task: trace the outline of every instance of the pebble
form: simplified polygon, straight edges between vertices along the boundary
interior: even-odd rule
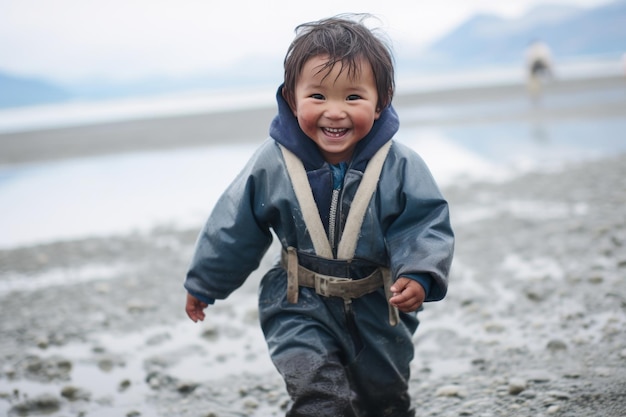
[[[465,398],[468,394],[465,388],[457,385],[447,385],[437,388],[435,395],[437,396],[452,397]]]
[[[41,349],[47,349],[50,343],[49,339],[46,337],[40,337],[36,342],[37,347],[38,347]]]
[[[59,398],[51,394],[40,394],[42,395],[27,399],[14,405],[11,409],[13,412],[19,415],[40,414],[51,414],[57,411],[61,408],[61,402]]]
[[[554,352],[567,350],[567,344],[561,340],[556,339],[552,339],[554,340],[550,340],[547,344],[546,347],[549,351]]]
[[[140,313],[155,309],[155,306],[146,302],[139,300],[134,299],[136,300],[132,300],[127,303],[127,311],[130,313]]]
[[[537,397],[537,393],[535,391],[527,389],[520,393],[519,396],[526,399],[533,399]]]
[[[568,393],[560,391],[552,390],[553,391],[548,391],[546,394],[547,396],[555,398],[561,400],[568,400],[572,397]]]
[[[527,384],[526,380],[519,378],[514,378],[509,381],[508,388],[508,393],[512,395],[517,395],[523,392],[527,388]]]
[[[176,389],[179,393],[184,394],[188,394],[192,392],[197,388],[199,384],[194,382],[184,381],[177,383]]]
[[[548,382],[553,379],[553,375],[546,371],[540,370],[528,370],[530,371],[524,372],[524,376],[528,382],[542,383]]]
[[[219,334],[217,327],[212,324],[208,323],[206,323],[202,331],[201,336],[206,339],[212,341],[218,338]]]
[[[555,414],[559,412],[561,408],[557,405],[551,405],[553,406],[549,406],[546,411],[548,415],[549,414]]]
[[[61,396],[68,399],[70,401],[77,401],[81,400],[85,401],[89,401],[91,397],[91,393],[84,389],[69,385],[62,388],[61,392]]]
[[[501,333],[505,331],[505,327],[502,324],[494,322],[489,322],[491,323],[488,323],[484,326],[486,331],[489,333]]]
[[[131,382],[129,379],[125,379],[121,381],[118,386],[118,390],[121,392],[126,390],[127,389],[131,386]]]

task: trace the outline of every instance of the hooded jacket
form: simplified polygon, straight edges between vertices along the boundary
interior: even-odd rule
[[[271,123],[269,138],[263,142],[242,170],[218,200],[199,236],[184,287],[199,299],[208,303],[225,298],[241,285],[258,266],[271,243],[273,230],[283,248],[295,247],[303,258],[316,256],[278,144],[284,146],[302,160],[322,222],[328,233],[333,183],[333,169],[324,159],[317,146],[300,128],[294,115],[281,94],[282,85],[277,94],[278,114]],[[408,276],[419,281],[427,290],[427,301],[436,301],[445,297],[454,244],[454,236],[450,225],[448,206],[423,160],[411,149],[394,141],[383,166],[377,189],[368,206],[355,252],[355,258],[371,265],[390,267],[392,277]],[[335,219],[339,238],[367,163],[380,147],[392,138],[399,128],[399,119],[392,106],[383,110],[370,131],[358,144],[345,172]]]

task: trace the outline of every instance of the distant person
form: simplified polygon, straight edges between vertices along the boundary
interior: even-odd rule
[[[447,203],[422,159],[414,151],[393,139],[399,128],[399,119],[391,103],[394,91],[394,71],[392,54],[384,42],[364,25],[362,14],[330,18],[300,25],[284,60],[284,83],[277,89],[278,113],[271,124],[269,136],[218,200],[198,239],[185,283],[187,291],[186,313],[194,322],[205,319],[204,308],[236,290],[259,265],[275,234],[282,247],[281,257],[262,279],[259,291],[259,317],[273,363],[284,379],[292,401],[287,416],[377,417],[388,416],[405,417],[414,416],[408,389],[414,349],[412,337],[418,326],[417,312],[425,301],[438,301],[445,297],[454,244]]]
[[[542,92],[542,84],[553,77],[553,71],[552,54],[548,45],[541,41],[533,41],[526,50],[526,62],[528,82],[528,90],[532,96],[539,96]]]

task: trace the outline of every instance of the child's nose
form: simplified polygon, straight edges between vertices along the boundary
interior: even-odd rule
[[[345,118],[346,114],[343,103],[328,101],[324,114],[326,118],[333,119],[338,119]]]

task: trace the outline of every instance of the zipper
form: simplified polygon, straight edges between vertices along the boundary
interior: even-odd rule
[[[334,189],[332,193],[329,216],[329,242],[334,253],[335,252],[336,242],[337,216],[339,196],[340,194],[340,189]]]

